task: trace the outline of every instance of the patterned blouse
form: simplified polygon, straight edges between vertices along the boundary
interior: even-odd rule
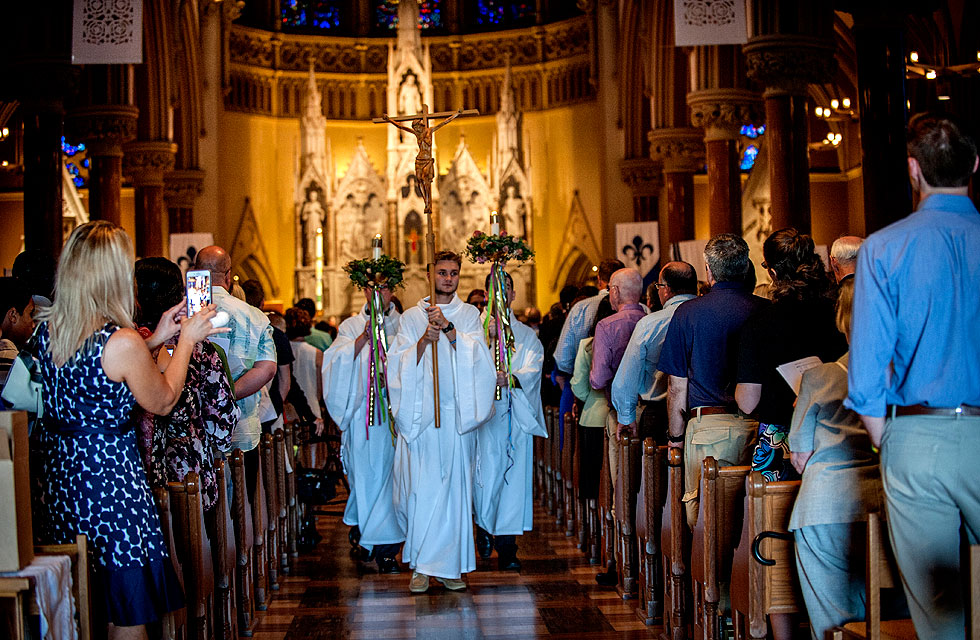
[[[149,484],[152,488],[183,480],[187,473],[193,471],[199,473],[203,497],[203,504],[206,511],[213,507],[218,496],[214,468],[215,452],[227,452],[230,448],[232,433],[239,420],[240,412],[234,401],[233,391],[220,358],[214,346],[206,341],[196,345],[191,357],[184,387],[180,399],[168,416],[156,416],[139,409],[133,414],[139,428],[139,443]]]

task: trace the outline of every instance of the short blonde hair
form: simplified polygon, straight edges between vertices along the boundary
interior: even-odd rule
[[[836,317],[836,326],[850,342],[850,332],[852,316],[854,292],[854,278],[846,278],[840,285],[837,304]]]
[[[95,221],[80,226],[72,232],[61,253],[55,283],[53,305],[40,311],[38,321],[47,321],[50,338],[50,353],[56,365],[60,366],[72,358],[104,324],[110,323],[123,327],[133,327],[134,293],[134,252],[131,240],[122,228],[107,221]]]

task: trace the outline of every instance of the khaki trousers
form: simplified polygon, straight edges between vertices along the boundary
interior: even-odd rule
[[[618,416],[616,411],[611,406],[606,419],[606,432],[608,436],[608,447],[609,469],[610,478],[612,487],[616,487],[618,480],[618,466],[619,462],[620,448],[616,433],[618,421]]]
[[[684,500],[688,524],[692,529],[697,522],[699,486],[702,462],[708,456],[714,457],[720,465],[727,466],[749,465],[758,436],[758,422],[746,417],[734,414],[719,414],[700,416],[695,408],[692,412],[692,418],[688,421],[685,433],[684,462]]]

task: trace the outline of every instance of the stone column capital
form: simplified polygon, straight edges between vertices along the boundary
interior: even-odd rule
[[[164,183],[164,173],[174,170],[175,156],[178,147],[175,143],[164,141],[133,141],[123,145],[123,173],[131,179],[135,187],[156,186],[162,187]]]
[[[193,208],[195,200],[203,193],[203,185],[206,172],[200,169],[180,169],[167,172],[163,175],[164,187],[164,198],[168,207],[179,208]]]
[[[741,127],[745,124],[757,124],[764,121],[765,114],[761,96],[756,92],[743,89],[727,88],[723,89],[709,89],[692,92],[687,95],[687,102],[691,110],[691,121],[694,126],[704,130],[704,140],[708,142],[714,140],[733,140],[739,137]]]
[[[823,38],[799,35],[773,34],[753,37],[741,48],[746,57],[747,76],[766,85],[766,97],[778,95],[807,95],[808,85],[830,81],[837,67],[833,42]]]
[[[704,141],[704,134],[701,130],[692,128],[662,128],[649,131],[647,135],[651,145],[650,151],[652,159],[661,163],[665,173],[681,173],[688,172],[693,173],[704,166],[706,159]]]
[[[660,163],[650,158],[641,157],[621,160],[619,164],[623,181],[630,187],[634,196],[658,196],[662,186],[662,180]]]
[[[137,107],[129,105],[96,105],[71,109],[66,116],[66,129],[74,140],[86,141],[91,156],[108,156],[123,157],[122,144],[135,138],[139,111]]]

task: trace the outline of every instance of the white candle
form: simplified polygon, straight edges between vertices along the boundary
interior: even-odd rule
[[[372,241],[373,253],[373,260],[379,260],[381,256],[382,246],[382,234],[376,234]]]
[[[490,216],[491,222],[491,235],[499,235],[499,228],[498,215],[496,211],[492,211]]]

